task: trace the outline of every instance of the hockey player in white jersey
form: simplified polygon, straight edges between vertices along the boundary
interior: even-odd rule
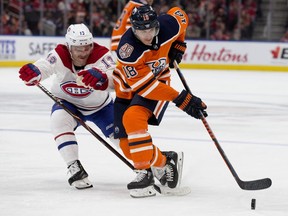
[[[40,82],[55,74],[52,86],[51,91],[57,98],[61,99],[64,105],[85,121],[90,121],[100,128],[104,135],[117,145],[117,141],[113,139],[113,102],[112,97],[109,92],[109,88],[113,88],[112,73],[116,65],[109,50],[105,47],[93,42],[93,37],[88,28],[83,24],[73,24],[68,27],[66,35],[66,44],[58,44],[55,49],[50,52],[46,58],[42,58],[33,63],[25,64],[19,71],[20,77],[28,86],[35,85]],[[70,175],[68,180],[69,184],[79,189],[90,188],[93,184],[89,181],[87,173],[80,162],[78,154],[78,143],[74,131],[79,126],[74,118],[67,113],[62,107],[55,103],[52,108],[51,115],[51,128],[59,152],[67,165]]]

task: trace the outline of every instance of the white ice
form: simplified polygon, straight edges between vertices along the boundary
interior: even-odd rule
[[[49,121],[50,109],[53,101],[36,87],[27,87],[19,80],[17,68],[1,68],[0,73],[0,180],[0,216],[28,216],[125,215],[146,216],[150,215],[173,216],[251,216],[288,216],[288,139],[287,135],[288,123],[288,73],[274,72],[183,70],[185,78],[193,93],[201,98],[208,106],[208,122],[231,163],[241,179],[247,181],[263,178],[271,178],[273,183],[269,189],[257,191],[246,191],[239,188],[201,121],[191,118],[172,104],[168,108],[162,123],[159,127],[150,127],[150,132],[156,145],[162,150],[184,151],[185,156],[182,185],[190,187],[192,191],[189,195],[180,197],[164,196],[158,194],[154,198],[134,199],[129,196],[126,186],[135,176],[131,169],[121,161],[85,129],[79,127],[76,132],[80,150],[80,158],[94,185],[93,189],[77,190],[68,185],[66,167],[58,152],[50,131]],[[173,70],[172,85],[180,91],[183,87],[177,74]],[[256,210],[251,210],[251,198],[256,198]],[[43,85],[49,88],[51,81],[43,81]],[[101,134],[97,128],[89,124],[97,133]]]

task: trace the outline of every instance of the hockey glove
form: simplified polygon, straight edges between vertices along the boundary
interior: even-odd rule
[[[24,81],[27,86],[31,86],[35,85],[40,82],[41,78],[41,73],[37,66],[36,66],[33,64],[29,63],[21,67],[19,71],[19,77]]]
[[[78,80],[77,78],[78,83],[79,83],[86,87],[95,89],[96,90],[103,90],[107,89],[108,85],[108,78],[106,74],[107,73],[102,72],[101,70],[94,67],[87,70],[83,70],[78,73]]]
[[[175,59],[178,64],[181,62],[181,61],[187,47],[185,42],[178,41],[174,41],[176,42],[173,42],[169,51],[168,56],[170,60],[169,66],[170,68],[174,68],[174,64],[173,63]]]
[[[183,90],[173,101],[176,105],[178,107],[184,111],[188,114],[197,119],[200,119],[201,117],[200,110],[204,116],[207,117],[208,115],[205,110],[207,107],[205,103],[203,103],[201,99],[193,95],[192,95],[185,90]]]

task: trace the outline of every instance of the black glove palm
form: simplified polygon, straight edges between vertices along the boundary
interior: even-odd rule
[[[173,101],[176,105],[178,107],[184,111],[188,114],[197,119],[200,119],[201,117],[200,111],[205,116],[203,117],[207,117],[208,115],[205,110],[207,107],[205,103],[203,103],[201,99],[189,93],[185,90],[183,90]]]

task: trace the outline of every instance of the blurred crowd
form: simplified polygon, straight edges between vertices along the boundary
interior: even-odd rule
[[[213,0],[186,1],[182,0],[182,4],[188,15],[190,23],[187,32],[187,36],[190,38],[205,38],[213,40],[251,40],[253,35],[253,31],[256,19],[256,18],[261,16],[260,4],[260,0],[244,0],[240,1],[236,0]]]
[[[3,14],[1,14],[1,34],[22,35],[51,35],[60,36],[65,34],[66,27],[73,23],[84,23],[88,25],[95,36],[110,37],[114,26],[118,17],[127,1],[123,0],[94,0],[92,1],[80,0],[10,0],[3,0],[2,8]],[[154,0],[153,7],[159,15],[168,11],[170,7],[177,6],[183,8],[187,13],[189,17],[189,25],[187,31],[187,38],[190,39],[231,40],[251,40],[253,35],[253,29],[255,24],[255,20],[262,15],[261,10],[261,0],[161,0]]]

